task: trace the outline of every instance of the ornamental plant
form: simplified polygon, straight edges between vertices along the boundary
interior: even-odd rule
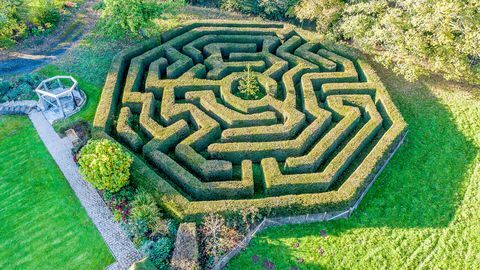
[[[240,79],[238,89],[238,93],[240,97],[244,99],[253,100],[258,99],[262,97],[262,95],[259,83],[252,70],[249,64],[246,68],[243,77]]]
[[[80,171],[84,176],[86,181],[90,182],[94,187],[100,190],[107,190],[111,192],[117,192],[128,183],[130,175],[130,169],[133,159],[129,154],[122,150],[121,146],[117,143],[106,139],[100,140],[91,140],[81,149],[78,160],[80,167]]]

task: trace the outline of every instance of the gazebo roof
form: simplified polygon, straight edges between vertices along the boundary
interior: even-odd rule
[[[55,76],[41,82],[35,90],[35,91],[39,97],[42,110],[46,118],[51,122],[61,118],[65,118],[75,113],[85,104],[86,96],[78,87],[78,83],[72,76]]]
[[[35,90],[37,93],[42,95],[47,96],[54,98],[58,98],[69,94],[74,90],[75,90],[78,84],[78,83],[73,77],[69,76],[56,76],[42,81],[39,85]],[[62,83],[59,81],[62,79],[67,79],[71,81],[72,85],[69,87],[63,87]],[[49,84],[53,82],[55,82],[60,85],[59,86],[54,88],[49,87]]]

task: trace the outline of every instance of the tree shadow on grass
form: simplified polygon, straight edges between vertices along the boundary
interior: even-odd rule
[[[318,227],[334,228],[332,234],[340,234],[344,231],[356,228],[381,227],[394,228],[438,228],[447,227],[454,217],[458,206],[461,202],[464,194],[465,186],[468,181],[479,147],[459,130],[452,114],[431,91],[425,84],[419,82],[415,83],[410,83],[386,70],[377,64],[371,63],[382,79],[396,105],[400,110],[408,125],[409,132],[404,143],[393,157],[351,217],[347,219],[309,225],[287,226],[296,237],[307,236],[313,233],[318,234]],[[277,230],[272,227],[271,231]]]
[[[391,160],[367,194],[358,208],[349,219],[329,222],[327,227],[335,227],[334,233],[340,234],[346,230],[362,227],[419,228],[437,228],[446,227],[453,219],[464,192],[464,185],[468,180],[478,149],[474,143],[459,130],[452,114],[434,95],[429,88],[422,83],[410,83],[386,70],[377,64],[372,63],[408,124],[409,133],[404,143]],[[309,227],[318,227],[318,224],[306,225],[288,226],[301,236],[311,234]]]
[[[390,249],[389,244],[381,241],[391,241],[397,237],[407,237],[408,241],[416,241],[414,234],[418,233],[421,240],[431,229],[446,228],[454,218],[458,207],[461,203],[478,151],[478,146],[459,129],[453,115],[424,83],[409,83],[377,65],[371,64],[379,74],[393,99],[408,124],[409,133],[405,141],[365,197],[358,208],[350,218],[327,222],[270,228],[256,236],[247,250],[231,262],[231,269],[264,269],[261,263],[252,263],[251,256],[259,256],[261,260],[270,259],[276,265],[276,269],[290,269],[293,265],[299,269],[321,269],[326,265],[342,266],[365,257],[373,249]],[[337,239],[329,246],[324,261],[316,252],[320,244],[321,230],[325,230],[331,236],[342,236],[355,229],[367,229],[364,236],[361,232],[354,232],[343,240]],[[356,259],[342,259],[345,254],[331,254],[332,250],[347,251],[335,245],[353,245],[349,252]],[[301,250],[294,249],[291,244],[301,240]],[[298,258],[303,256],[310,259],[303,263],[298,263]],[[409,235],[403,229],[419,229]],[[390,229],[400,229],[395,237]],[[378,228],[377,233],[372,233],[368,228]],[[407,242],[412,246],[416,242]]]
[[[464,192],[464,185],[468,180],[478,149],[474,143],[459,130],[452,114],[424,83],[410,83],[379,66],[371,63],[379,74],[393,99],[408,124],[409,133],[404,143],[389,163],[352,216],[352,222],[344,222],[347,227],[378,227],[405,228],[426,227],[431,228],[446,227],[453,219]]]

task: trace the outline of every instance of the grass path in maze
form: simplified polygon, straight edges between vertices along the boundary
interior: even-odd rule
[[[0,269],[103,269],[115,261],[98,232],[38,136],[30,121],[27,117],[14,116],[0,116]]]
[[[272,261],[277,269],[289,269],[293,266],[303,269],[480,269],[480,93],[480,88],[430,80],[425,83],[409,83],[374,65],[409,126],[409,133],[404,143],[375,183],[351,218],[332,222],[271,228],[257,235],[246,250],[230,262],[228,269],[263,269],[262,262],[266,259]],[[256,264],[251,258],[256,255],[261,258]],[[326,230],[328,237],[322,237],[320,231]],[[297,241],[300,247],[293,247]],[[320,247],[325,252],[321,256]],[[304,260],[301,264],[299,258]]]

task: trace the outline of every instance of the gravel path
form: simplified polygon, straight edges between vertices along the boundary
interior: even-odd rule
[[[111,213],[97,191],[88,183],[84,181],[78,170],[77,166],[73,159],[71,152],[72,145],[68,138],[61,139],[46,119],[41,112],[33,112],[28,115],[40,137],[72,188],[91,219],[97,228],[117,262],[111,265],[106,269],[126,269],[134,262],[142,258],[142,256],[135,248],[133,244],[125,233],[118,224],[114,222],[113,217]]]
[[[42,37],[30,37],[20,42],[13,48],[6,50],[0,50],[0,77],[13,76],[31,72],[57,59],[78,43],[78,42],[84,35],[92,30],[100,13],[92,8],[100,0],[86,0],[74,14],[72,17],[59,24],[52,34]]]

